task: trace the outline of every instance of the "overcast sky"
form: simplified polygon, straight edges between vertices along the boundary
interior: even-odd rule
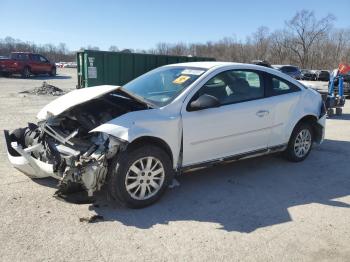
[[[243,40],[260,26],[267,26],[272,31],[283,27],[286,20],[290,19],[298,10],[305,9],[314,10],[317,17],[322,17],[330,13],[336,15],[335,27],[344,28],[350,28],[350,0],[325,1],[305,0],[282,1],[272,0],[227,1],[221,0],[211,1],[203,0],[199,1],[181,0],[170,1],[150,0],[121,0],[117,1],[97,0],[60,0],[56,1],[40,0],[0,0],[0,39],[8,36],[40,44],[49,43],[57,44],[61,42],[66,43],[69,49],[74,50],[87,45],[98,46],[103,50],[107,50],[113,44],[120,48],[147,49],[154,47],[158,42],[164,42],[175,43],[180,41],[185,43],[215,41],[227,36]]]

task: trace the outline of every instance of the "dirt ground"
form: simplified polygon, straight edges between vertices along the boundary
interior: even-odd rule
[[[10,166],[7,157],[3,133],[0,137],[0,261],[228,261],[350,261],[350,103],[348,99],[343,115],[327,120],[326,140],[322,145],[316,146],[306,161],[299,163],[290,163],[275,155],[252,159],[187,174],[179,178],[180,186],[170,190],[158,203],[145,209],[135,210],[123,208],[109,201],[105,191],[98,194],[96,203],[79,205],[65,202],[53,198],[56,183],[53,179],[31,180]],[[38,77],[32,79],[0,78],[0,125],[3,130],[24,126],[30,121],[35,121],[35,116],[39,109],[56,97],[21,94],[17,93],[39,86],[45,81],[65,90],[74,89],[77,81],[74,69],[60,69],[56,78]],[[92,223],[81,222],[80,218],[89,217],[100,214],[105,219]]]

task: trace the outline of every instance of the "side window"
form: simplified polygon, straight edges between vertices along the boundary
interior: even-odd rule
[[[45,57],[41,56],[39,56],[40,62],[47,62],[47,59]]]
[[[267,92],[269,96],[273,96],[285,94],[299,91],[300,90],[298,87],[291,83],[287,81],[276,77],[270,76],[269,78],[269,82]]]
[[[32,55],[32,60],[36,62],[40,62],[40,60],[39,55]]]
[[[260,82],[260,78],[258,74],[253,72],[246,72],[245,75],[246,80],[248,83],[250,87],[255,88],[260,88],[261,86]]]
[[[28,61],[29,60],[29,56],[30,55],[26,54],[24,55],[23,56],[23,60]]]
[[[16,53],[18,54],[11,54],[11,59],[17,60],[21,60],[24,61],[28,60],[28,54]]]
[[[204,94],[212,95],[218,99],[222,105],[252,100],[262,98],[264,97],[264,90],[262,78],[260,74],[254,71],[246,70],[231,70],[220,73],[208,81],[197,93],[194,98],[195,99]]]

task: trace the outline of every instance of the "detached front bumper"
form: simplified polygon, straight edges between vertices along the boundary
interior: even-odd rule
[[[56,175],[53,170],[53,165],[51,164],[45,163],[31,156],[31,152],[40,145],[37,145],[23,149],[21,145],[17,141],[13,141],[10,136],[8,130],[4,130],[4,133],[6,142],[8,159],[14,167],[28,176],[32,178],[36,178],[53,177],[57,179],[62,179]]]

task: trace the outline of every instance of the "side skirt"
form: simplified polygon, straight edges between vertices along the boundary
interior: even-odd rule
[[[237,161],[243,159],[251,158],[264,155],[283,151],[287,148],[287,144],[283,144],[275,146],[274,146],[270,148],[266,148],[252,151],[245,153],[226,157],[208,161],[186,166],[179,168],[177,174],[181,174],[182,173],[196,170],[206,168],[213,166],[232,162]]]

